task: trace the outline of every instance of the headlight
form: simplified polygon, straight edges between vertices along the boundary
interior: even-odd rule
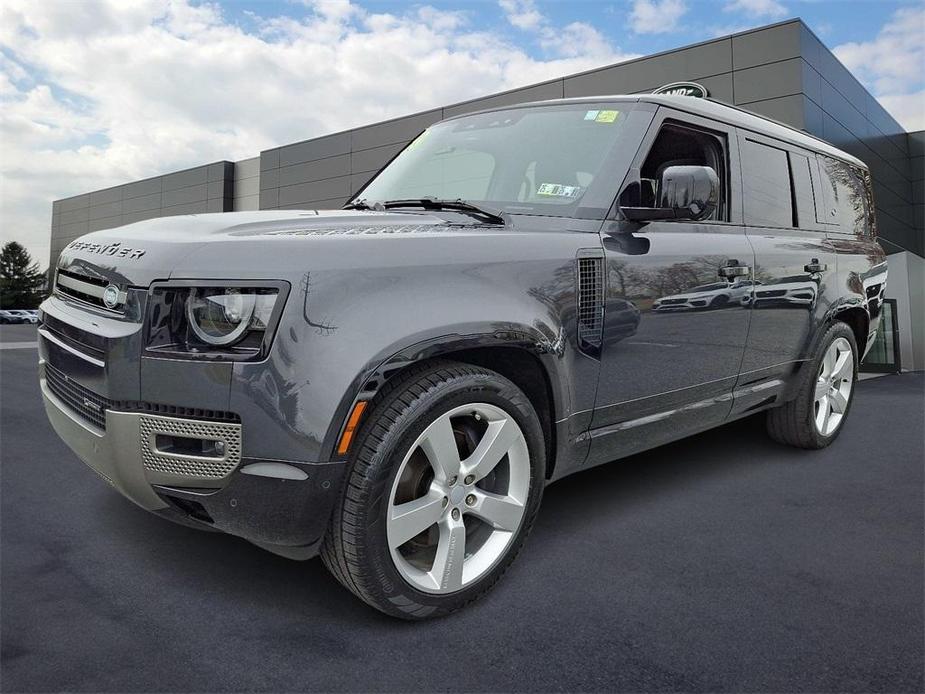
[[[276,299],[276,291],[271,294],[237,288],[193,288],[187,300],[187,318],[191,329],[197,338],[210,345],[223,346],[230,345],[236,342],[250,329],[265,331]]]
[[[245,281],[227,286],[220,286],[193,281],[156,283],[151,289],[148,306],[146,350],[163,356],[212,358],[226,360],[251,360],[265,358],[289,288],[288,283]]]

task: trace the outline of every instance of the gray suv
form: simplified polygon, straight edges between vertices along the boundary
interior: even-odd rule
[[[536,518],[545,485],[564,477],[764,410],[772,438],[805,449],[823,448],[837,437],[849,412],[858,365],[877,331],[887,269],[877,241],[869,172],[861,161],[805,134],[729,106],[694,97],[641,95],[574,99],[503,108],[446,120],[422,132],[341,210],[266,211],[160,218],[91,234],[69,244],[57,264],[54,291],[41,307],[40,384],[50,422],[75,453],[111,485],[142,508],[188,526],[231,533],[291,559],[321,558],[340,583],[372,606],[397,618],[418,619],[450,613],[489,591],[514,559]]]

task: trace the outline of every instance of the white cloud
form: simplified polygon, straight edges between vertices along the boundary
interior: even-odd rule
[[[0,221],[3,239],[24,242],[40,263],[47,263],[51,200],[210,161],[251,157],[262,149],[536,82],[626,59],[591,26],[579,22],[558,27],[525,1],[512,5],[511,17],[532,33],[546,58],[536,58],[506,39],[502,30],[482,31],[469,25],[467,14],[417,5],[400,14],[369,11],[346,0],[310,0],[285,7],[290,16],[259,17],[251,14],[241,21],[230,21],[217,5],[181,0],[86,0],[80,3],[4,0],[0,5]]]
[[[871,88],[883,106],[908,130],[925,129],[925,94],[923,90],[923,66],[925,62],[925,45],[922,40],[925,30],[925,7],[907,7],[894,13],[872,41],[844,43],[834,48],[835,55],[863,82]]]
[[[731,0],[722,8],[727,12],[743,12],[752,17],[760,17],[781,18],[788,14],[788,9],[776,0]]]
[[[878,96],[878,100],[885,109],[909,132],[925,130],[925,90],[918,91],[906,94],[890,94]]]
[[[533,0],[499,0],[499,4],[511,24],[517,28],[526,30],[539,28],[547,20],[537,9]]]
[[[630,21],[634,32],[639,34],[656,33],[664,33],[674,31],[679,28],[679,21],[687,11],[687,6],[684,0],[634,0],[630,16]]]
[[[614,56],[614,51],[608,40],[594,27],[584,22],[575,22],[562,26],[555,25],[537,9],[534,0],[499,0],[499,5],[511,25],[534,35],[542,48],[550,55],[568,58],[583,56]],[[628,59],[636,56],[623,53],[618,59]]]

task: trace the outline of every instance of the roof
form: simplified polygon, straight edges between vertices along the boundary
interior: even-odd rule
[[[868,168],[866,164],[852,155],[837,148],[824,140],[780,122],[728,104],[711,99],[677,95],[649,94],[632,94],[630,95],[603,95],[549,100],[495,107],[475,112],[482,113],[518,108],[560,104],[600,103],[610,101],[626,101],[650,103],[671,108],[714,120],[774,138],[837,158],[864,169]],[[469,113],[456,116],[446,120],[461,119],[474,113]]]

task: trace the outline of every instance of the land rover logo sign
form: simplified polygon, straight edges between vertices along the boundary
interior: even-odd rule
[[[102,298],[105,306],[110,309],[114,309],[118,306],[120,293],[119,289],[116,285],[110,284],[104,289]]]
[[[688,96],[700,98],[706,98],[709,94],[708,90],[703,86],[699,84],[691,82],[677,82],[661,86],[652,93],[656,94],[673,95]]]

